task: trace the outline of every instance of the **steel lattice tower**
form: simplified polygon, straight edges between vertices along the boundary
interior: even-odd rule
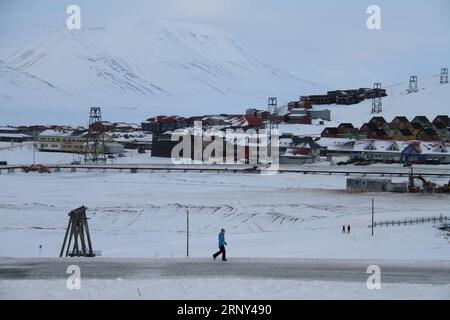
[[[413,75],[413,76],[410,77],[409,91],[410,93],[414,92],[418,92],[418,77]]]
[[[102,124],[101,107],[91,107],[90,111],[89,124],[88,134],[86,143],[85,148],[85,157],[84,159],[85,163],[106,163],[105,144],[104,130]]]
[[[271,115],[272,114],[276,111],[277,105],[277,97],[269,97],[268,100],[268,111]]]
[[[269,97],[268,100],[268,110],[267,110],[269,114],[268,117],[266,128],[268,139],[268,156],[270,157],[272,156],[271,152],[272,136],[272,132],[274,128],[279,126],[271,122],[271,117],[277,110],[277,97]]]
[[[442,84],[447,84],[448,82],[448,68],[443,68],[441,69],[440,82]]]
[[[381,113],[382,111],[382,106],[381,87],[381,83],[374,83],[374,96],[372,100],[372,114]]]

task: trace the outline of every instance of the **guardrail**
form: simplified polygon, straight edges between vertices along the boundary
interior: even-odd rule
[[[220,165],[176,165],[172,164],[150,165],[125,165],[65,165],[53,164],[47,165],[43,165],[48,168],[53,172],[60,172],[63,170],[67,170],[70,172],[76,172],[79,170],[85,170],[89,172],[95,170],[100,170],[104,172],[109,171],[116,171],[120,172],[127,171],[131,173],[143,172],[164,171],[168,172],[172,171],[185,172],[227,172],[236,173],[240,172],[245,173],[259,173],[260,169],[256,166],[248,165],[226,165],[228,166]],[[24,167],[29,165],[9,165],[7,166],[0,166],[0,175],[4,170],[9,173],[22,172]]]
[[[148,171],[157,171],[200,172],[208,172],[259,173],[264,170],[264,167],[253,165],[236,164],[234,165],[183,165],[169,164],[133,164],[111,165],[76,165],[54,164],[46,164],[45,166],[49,168],[54,172],[60,172],[63,170],[68,170],[75,173],[78,170],[85,170],[89,171],[96,170],[100,170],[104,172],[109,171],[116,171],[123,172],[124,170],[133,173]],[[395,169],[390,169],[386,168],[385,170],[372,168],[368,170],[343,170],[329,169],[293,168],[288,168],[281,166],[277,172],[282,173],[314,174],[331,175],[339,175],[352,176],[350,175],[365,176],[394,177],[409,177],[409,170]],[[442,178],[450,178],[450,170],[444,170],[440,172],[425,171],[416,169],[415,174],[424,176]],[[6,166],[0,166],[0,174],[4,171],[10,173],[14,173],[18,170],[22,171],[23,166],[29,165],[8,165]]]

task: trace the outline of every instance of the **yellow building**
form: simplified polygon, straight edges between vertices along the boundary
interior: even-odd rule
[[[46,130],[37,137],[36,147],[39,151],[52,152],[82,153],[86,152],[86,148],[88,137],[88,130]],[[121,153],[125,150],[122,145],[115,143],[113,139],[108,135],[104,133],[105,147],[105,153],[114,154]],[[100,147],[100,152],[103,152],[101,144]]]

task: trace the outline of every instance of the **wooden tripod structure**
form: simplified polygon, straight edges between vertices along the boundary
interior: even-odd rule
[[[65,251],[65,257],[94,257],[95,255],[92,248],[87,220],[86,213],[87,208],[83,206],[71,211],[69,214],[69,220],[60,254],[62,258]],[[65,249],[67,240],[68,238],[67,248]],[[72,239],[73,241],[73,246],[71,249]]]

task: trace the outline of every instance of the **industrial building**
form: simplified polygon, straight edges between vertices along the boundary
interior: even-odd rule
[[[0,127],[0,142],[4,142],[21,143],[27,141],[32,141],[33,137],[31,135],[23,133],[18,129],[13,127]]]
[[[84,153],[86,149],[88,137],[88,130],[46,130],[38,135],[36,144],[37,150],[45,152],[56,152],[79,153]],[[108,134],[104,134],[105,140],[105,148],[104,153],[109,154],[119,154],[124,152],[124,146],[115,142]]]
[[[404,193],[408,192],[408,182],[399,182],[393,183],[391,179],[386,179],[364,178],[347,178],[346,186],[348,192],[391,192]]]

